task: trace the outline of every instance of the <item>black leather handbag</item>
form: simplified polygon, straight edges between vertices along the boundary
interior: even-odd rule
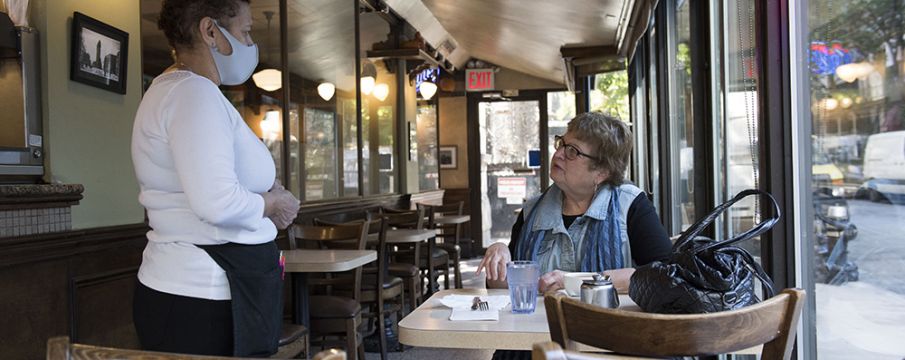
[[[730,200],[720,205],[685,231],[673,245],[673,252],[667,261],[656,261],[638,268],[631,278],[629,292],[630,298],[646,312],[679,314],[684,313],[709,313],[737,309],[760,301],[755,292],[754,278],[760,279],[767,297],[773,297],[773,282],[747,250],[732,245],[760,235],[771,229],[780,218],[780,210],[774,198],[767,192],[752,189],[742,191]],[[750,195],[762,195],[773,204],[773,217],[765,220],[743,233],[726,240],[718,241],[697,235],[732,205]]]

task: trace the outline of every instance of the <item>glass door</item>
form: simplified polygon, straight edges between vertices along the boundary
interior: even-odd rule
[[[497,241],[509,242],[511,230],[524,201],[540,193],[542,172],[541,161],[541,103],[539,100],[513,101],[478,102],[480,165],[482,230],[483,248]]]

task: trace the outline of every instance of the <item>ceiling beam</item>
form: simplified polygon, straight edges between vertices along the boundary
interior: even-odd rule
[[[562,57],[567,58],[576,58],[599,57],[614,56],[618,54],[618,47],[606,45],[608,46],[598,46],[576,47],[561,47],[560,50]]]

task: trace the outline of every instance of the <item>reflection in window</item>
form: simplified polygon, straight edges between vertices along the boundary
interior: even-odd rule
[[[389,24],[377,13],[364,13],[359,16],[360,24],[361,76],[360,85],[362,129],[362,170],[364,174],[363,195],[373,195],[395,193],[398,181],[396,175],[399,171],[396,167],[396,124],[397,110],[395,105],[397,101],[397,64],[399,60],[385,59],[367,59],[367,51],[389,46],[388,40],[396,36],[391,30]]]
[[[553,137],[564,135],[567,129],[568,122],[576,116],[576,109],[575,94],[567,91],[559,92],[547,92],[548,131],[548,160],[547,164],[551,164],[555,151]]]
[[[797,70],[809,74],[811,139],[812,204],[805,204],[814,212],[810,250],[815,260],[812,275],[816,295],[817,357],[823,359],[901,358],[905,351],[905,345],[901,340],[905,334],[905,279],[900,271],[905,267],[905,175],[905,105],[903,97],[905,62],[902,45],[903,41],[905,5],[902,1],[876,0],[851,1],[833,0],[810,0],[808,8],[809,30],[808,43],[799,45],[806,51],[810,66]]]
[[[723,100],[722,113],[714,111],[718,116],[718,131],[723,141],[716,154],[718,163],[716,184],[718,191],[717,202],[727,201],[742,190],[759,187],[758,158],[758,96],[756,84],[757,76],[755,56],[755,34],[752,29],[755,18],[755,2],[750,0],[724,3],[724,12],[730,20],[723,23],[724,28],[721,48],[725,49],[720,60],[725,65],[724,84],[720,84],[723,91]],[[754,223],[759,222],[759,199],[751,197],[735,205],[730,209],[728,218],[722,220],[721,233],[723,237],[730,237],[750,229]],[[760,238],[739,245],[750,249],[755,256],[760,255]]]
[[[417,111],[416,128],[417,135],[419,187],[420,191],[435,190],[439,188],[439,165],[437,156],[438,152],[437,135],[437,105],[429,104],[418,105]]]
[[[679,233],[691,225],[695,218],[693,186],[693,146],[692,83],[690,47],[690,15],[689,10],[690,6],[688,1],[678,1],[675,17],[670,33],[669,55],[671,68],[669,73],[670,101],[670,117],[669,121],[670,133],[670,163],[679,166],[670,166],[672,190],[672,233]]]
[[[290,110],[291,143],[289,150],[293,167],[292,180],[299,182],[289,187],[304,201],[326,200],[344,196],[358,196],[358,167],[356,123],[356,85],[355,70],[356,58],[354,42],[355,34],[355,7],[347,3],[328,0],[306,0],[306,7],[289,6],[288,23],[288,57]],[[277,49],[260,58],[280,59],[280,53]],[[303,139],[304,145],[298,147],[293,139]],[[279,39],[278,33],[274,39]]]
[[[335,133],[335,113],[331,112],[313,109],[305,109],[304,118],[305,127],[304,131],[305,137],[305,171],[307,175],[305,183],[305,199],[310,200],[328,199],[336,197],[338,175],[336,168],[338,158]]]

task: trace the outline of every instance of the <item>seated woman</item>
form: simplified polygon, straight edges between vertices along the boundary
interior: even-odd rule
[[[535,260],[540,266],[542,275],[539,281],[539,290],[543,292],[563,288],[564,272],[603,272],[610,275],[617,289],[623,292],[627,291],[630,277],[634,271],[633,266],[667,258],[671,251],[671,243],[652,205],[643,191],[637,187],[624,181],[624,172],[627,167],[633,144],[631,132],[622,121],[600,113],[583,113],[570,121],[565,135],[555,137],[555,153],[552,160],[550,175],[554,182],[542,195],[527,202],[513,227],[510,245],[496,243],[490,246],[476,272],[478,276],[486,268],[488,287],[506,288],[506,263],[512,260]]]

